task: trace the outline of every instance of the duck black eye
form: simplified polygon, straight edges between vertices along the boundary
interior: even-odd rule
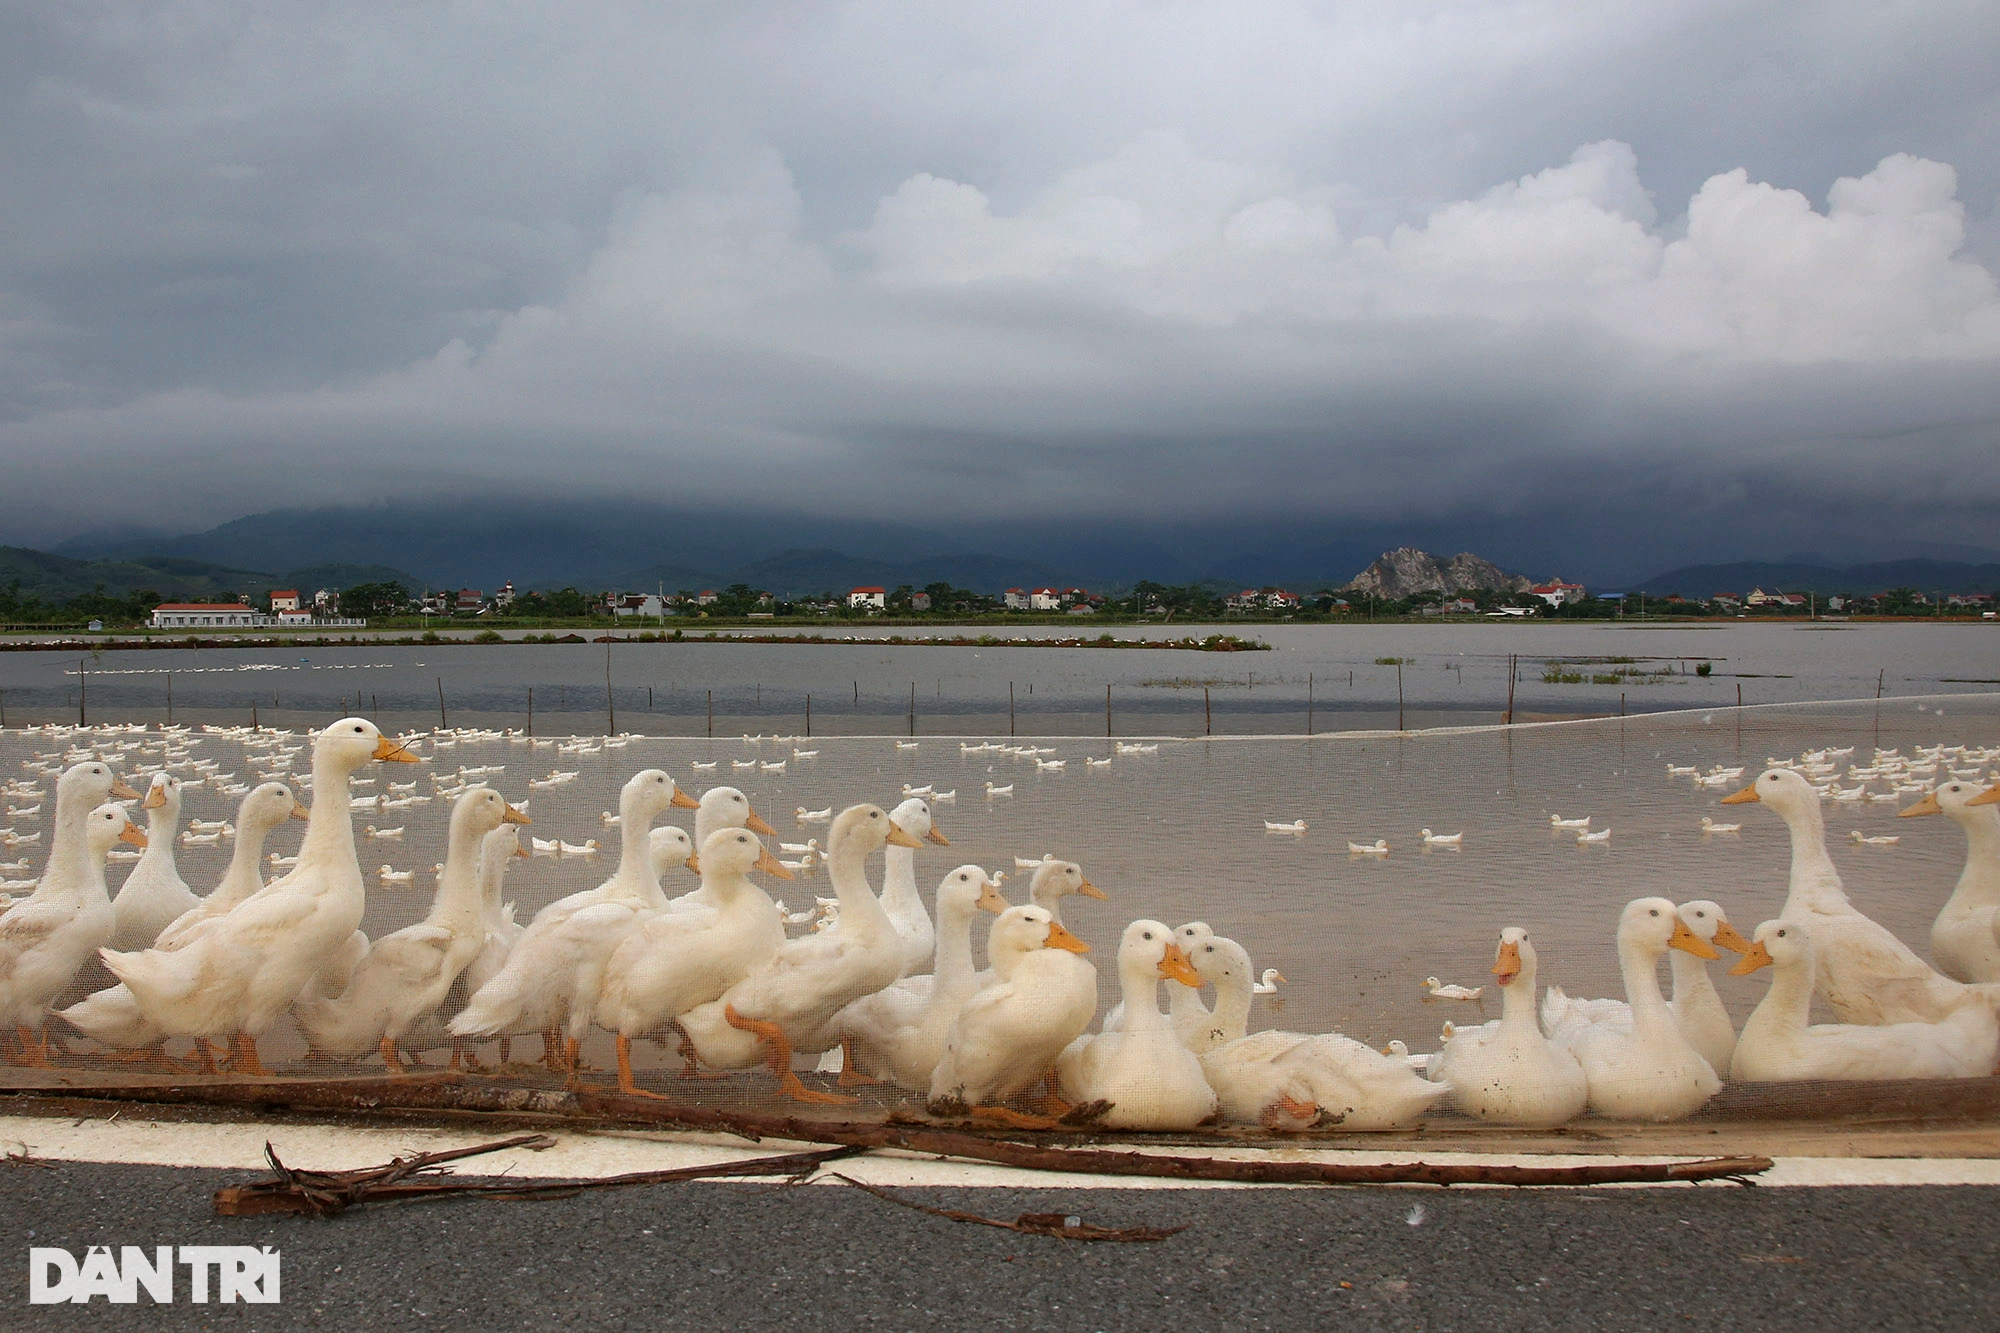
[[[1660,914],[1658,909],[1650,909],[1649,914],[1652,917],[1657,918]]]
[[[1152,932],[1144,932],[1142,937],[1149,942],[1153,937]]]
[[[1777,938],[1783,938],[1787,936],[1787,932],[1781,929],[1777,934]]]
[[[1206,952],[1213,953],[1214,951],[1214,945],[1208,945],[1205,949]]]

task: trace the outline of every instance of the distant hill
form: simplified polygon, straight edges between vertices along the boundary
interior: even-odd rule
[[[149,587],[170,599],[194,600],[229,593],[259,593],[278,583],[271,574],[189,559],[168,557],[83,560],[20,547],[0,547],[0,587],[19,581],[21,592],[51,602],[62,602],[102,587],[107,594],[122,595]]]
[[[1752,588],[1825,594],[1846,593],[1873,593],[1896,587],[1910,587],[1927,592],[1959,593],[2000,591],[2000,563],[1977,564],[1929,559],[1911,559],[1840,567],[1796,562],[1741,562],[1683,567],[1629,583],[1627,591],[1705,598],[1721,593],[1746,593]]]
[[[1406,547],[1384,553],[1346,585],[1351,590],[1391,599],[1405,598],[1420,592],[1439,592],[1449,595],[1480,589],[1526,591],[1531,580],[1519,575],[1511,575],[1471,552],[1463,552],[1444,562],[1422,550]]]

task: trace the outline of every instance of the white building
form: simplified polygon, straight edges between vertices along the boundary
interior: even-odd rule
[[[1006,589],[1003,595],[1005,607],[1010,610],[1026,610],[1030,608],[1030,597],[1023,589],[1017,587]]]
[[[270,608],[273,614],[298,611],[301,606],[301,597],[298,589],[273,589],[270,594]]]
[[[614,616],[621,618],[631,617],[654,618],[668,614],[665,601],[658,593],[628,594],[617,596],[611,605]]]
[[[853,587],[848,595],[847,603],[850,608],[863,609],[882,610],[886,608],[886,589],[881,586]]]
[[[1036,611],[1058,611],[1063,606],[1060,591],[1051,587],[1034,589],[1030,594],[1030,609]]]
[[[1531,586],[1530,593],[1554,607],[1583,600],[1585,595],[1584,586],[1566,582],[1559,576],[1545,584]]]
[[[157,605],[152,614],[151,626],[155,628],[238,628],[267,627],[277,623],[274,618],[242,603],[168,603]]]

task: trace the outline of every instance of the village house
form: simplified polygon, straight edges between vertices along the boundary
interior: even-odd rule
[[[910,599],[911,609],[916,612],[929,612],[932,608],[933,603],[930,593],[918,591],[912,593]]]
[[[1030,610],[1031,602],[1029,594],[1019,587],[1005,589],[1003,600],[1006,608],[1010,610]]]
[[[1555,607],[1582,601],[1586,595],[1583,585],[1570,583],[1558,576],[1545,584],[1535,585],[1530,588],[1530,594],[1543,600],[1550,606]]]
[[[611,600],[610,608],[613,615],[618,618],[637,617],[659,617],[669,613],[666,599],[655,593],[627,593],[614,596]]]
[[[1049,612],[1060,610],[1062,605],[1062,594],[1052,586],[1033,590],[1029,595],[1029,610]]]
[[[714,589],[704,589],[697,592],[695,598],[696,605],[706,606],[715,604],[719,599],[719,595]]]
[[[269,593],[270,609],[274,615],[286,612],[297,612],[301,606],[301,598],[298,589],[274,589]]]
[[[885,588],[878,586],[853,587],[848,594],[847,603],[850,609],[864,609],[872,611],[885,610],[887,593]]]
[[[163,603],[154,608],[151,619],[152,628],[245,628],[270,626],[276,622],[272,617],[256,610],[246,603]]]
[[[484,608],[484,599],[481,591],[474,589],[462,589],[457,592],[452,608],[458,614],[479,614]]]

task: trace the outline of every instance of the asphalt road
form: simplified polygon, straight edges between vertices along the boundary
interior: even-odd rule
[[[2000,1188],[1703,1188],[1530,1192],[1363,1189],[1186,1191],[909,1190],[902,1197],[1009,1219],[1025,1211],[1064,1211],[1103,1226],[1187,1226],[1160,1244],[1081,1243],[947,1221],[844,1188],[705,1183],[598,1192],[547,1202],[455,1202],[364,1208],[335,1220],[216,1218],[209,1193],[247,1173],[79,1164],[0,1166],[1,1327],[34,1329],[287,1328],[699,1328],[1229,1329],[1355,1327],[1498,1329],[1991,1327],[2000,1304]],[[283,1251],[283,1305],[189,1305],[184,1277],[177,1306],[28,1306],[26,1248],[56,1244],[80,1253],[90,1244],[269,1244]]]

